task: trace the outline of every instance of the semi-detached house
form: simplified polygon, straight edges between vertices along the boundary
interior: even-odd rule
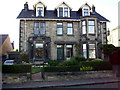
[[[79,55],[83,55],[86,59],[103,58],[102,55],[103,57],[100,47],[101,44],[106,44],[107,42],[107,22],[109,22],[109,20],[108,20],[98,13],[96,12],[94,4],[92,7],[90,6],[86,3],[79,8],[78,11],[72,11],[72,8],[64,2],[63,2],[57,7],[53,10],[47,10],[46,5],[41,2],[37,2],[33,7],[33,10],[30,10],[27,3],[24,4],[24,8],[20,13],[17,18],[20,20],[19,33],[19,49],[21,53],[26,51],[29,55],[29,59],[32,61],[52,60],[58,60],[58,61],[70,59],[71,55],[72,56],[78,55],[77,51],[79,50]],[[77,45],[78,46],[80,47],[78,49]]]

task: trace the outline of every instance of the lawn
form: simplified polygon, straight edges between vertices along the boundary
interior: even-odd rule
[[[38,73],[42,71],[42,67],[32,67],[32,74]]]

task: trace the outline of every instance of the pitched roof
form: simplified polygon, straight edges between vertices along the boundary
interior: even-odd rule
[[[71,9],[72,9],[69,5],[64,2],[63,2],[55,8],[56,9],[60,7],[58,6],[62,6],[60,5],[64,4]]]
[[[0,34],[0,42],[1,40],[0,45],[0,49],[2,45],[8,36],[8,34]]]
[[[29,10],[27,11],[23,9],[20,13],[17,18],[19,19],[26,18],[32,18],[30,19],[34,18],[45,19],[80,19],[80,16],[82,16],[82,12],[75,11],[71,11],[70,17],[57,17],[56,11],[54,10],[46,10],[45,12],[45,16],[43,17],[36,17],[36,14],[34,10]],[[96,17],[101,21],[105,21],[109,22],[110,21],[98,13],[96,12],[91,12],[90,16],[92,16]]]

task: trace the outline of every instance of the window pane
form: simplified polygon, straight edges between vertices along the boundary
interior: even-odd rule
[[[42,28],[45,28],[45,23],[40,23],[40,27]]]
[[[84,9],[84,12],[88,12],[88,9]]]
[[[71,28],[67,28],[67,34],[73,35],[71,34],[73,34],[73,29]]]
[[[86,25],[86,22],[84,21],[82,21],[82,25]]]
[[[43,7],[39,7],[37,8],[38,14],[38,16],[42,16],[43,11]]]
[[[72,48],[72,45],[66,45],[66,48]]]
[[[62,28],[62,23],[57,23],[57,28]]]
[[[88,21],[89,26],[90,25],[94,25],[94,21]]]
[[[63,7],[59,8],[59,16],[63,16],[63,8],[61,8]]]
[[[87,57],[87,50],[83,50],[83,55],[86,59]]]
[[[95,49],[95,44],[89,44],[89,49]]]
[[[95,50],[89,50],[89,58],[95,58]]]
[[[89,26],[88,29],[89,33],[90,33],[94,34],[95,32],[94,28],[95,30],[94,26]]]
[[[37,34],[35,35],[39,34],[39,23],[36,22],[34,25],[34,34]]]
[[[72,23],[68,23],[67,25],[68,27],[72,27]]]
[[[67,18],[68,14],[68,8],[64,8],[64,16],[66,16]]]
[[[86,49],[86,44],[83,44],[83,49]]]
[[[63,35],[62,34],[62,28],[57,28],[57,34]]]
[[[82,29],[82,33],[85,34],[86,34],[86,26],[83,26]]]
[[[44,35],[45,33],[45,28],[40,28],[40,35]]]

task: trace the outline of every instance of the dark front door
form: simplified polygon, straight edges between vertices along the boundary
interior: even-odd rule
[[[36,43],[36,49],[35,56],[36,60],[42,60],[44,55],[43,52],[43,44],[41,43]]]
[[[57,58],[58,62],[62,62],[63,59],[64,61],[64,45],[57,45]]]

